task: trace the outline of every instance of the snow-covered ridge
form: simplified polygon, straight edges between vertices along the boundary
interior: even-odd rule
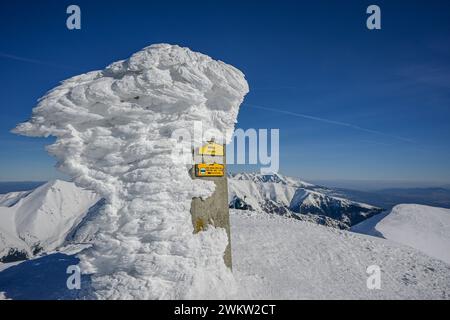
[[[4,207],[8,207],[12,206],[16,203],[22,198],[28,195],[31,191],[21,191],[17,192],[12,192],[4,194],[0,194],[0,206]]]
[[[396,206],[388,213],[373,217],[353,227],[352,231],[384,238],[415,248],[435,258],[440,259],[450,264],[450,209],[439,208],[422,205],[412,204],[402,204]]]
[[[228,177],[234,180],[247,181],[252,181],[258,183],[279,183],[296,187],[313,187],[314,185],[310,183],[302,181],[298,179],[282,175],[278,173],[274,174],[270,174],[246,173],[236,173],[234,174],[229,174]]]
[[[298,219],[311,221],[329,226],[346,229],[376,214],[380,213],[382,209],[366,204],[344,199],[335,195],[333,190],[311,184],[295,178],[284,176],[280,174],[270,175],[263,175],[255,173],[239,173],[229,175],[229,201],[231,207],[236,208],[243,205],[247,209],[253,210],[257,212],[275,213],[282,215],[288,215]]]
[[[79,223],[90,207],[98,201],[99,197],[92,192],[78,188],[73,183],[57,180],[47,183],[31,191],[10,193],[0,196],[0,261],[11,261],[19,259],[29,258],[38,253],[52,251],[64,243],[66,234]]]

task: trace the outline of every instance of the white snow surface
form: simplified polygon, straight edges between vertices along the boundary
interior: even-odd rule
[[[353,227],[351,230],[355,232],[381,237],[415,248],[430,256],[444,261],[450,264],[450,209],[447,209],[415,204],[402,204],[396,206],[388,213],[373,217]]]
[[[231,138],[240,105],[249,89],[243,74],[236,68],[189,49],[167,44],[151,45],[132,55],[129,59],[112,64],[102,71],[94,71],[68,79],[41,99],[30,120],[17,126],[16,133],[32,136],[55,136],[57,141],[46,149],[58,160],[60,169],[71,176],[79,186],[95,191],[107,201],[98,218],[90,222],[96,228],[92,247],[79,255],[83,272],[91,273],[96,298],[145,299],[224,298],[234,290],[234,281],[222,258],[227,243],[226,232],[221,229],[211,229],[194,235],[189,211],[192,197],[207,197],[213,192],[214,184],[208,181],[192,180],[188,173],[189,165],[173,161],[172,150],[178,142],[171,137],[174,130],[187,129],[193,138],[194,121],[201,122],[204,130],[214,129],[227,134],[226,141]]]
[[[47,183],[31,191],[10,193],[0,196],[4,201],[0,203],[0,258],[8,254],[10,249],[24,252],[29,257],[33,257],[33,250],[39,249],[45,252],[54,250],[64,243],[66,234],[73,228],[78,225],[89,208],[98,201],[99,197],[92,192],[78,188],[73,183],[58,180]]]
[[[259,214],[248,214],[241,210],[232,210],[231,225],[233,260],[233,272],[240,285],[238,295],[238,299],[450,299],[450,265],[430,257],[412,248],[388,240],[335,229],[303,221],[295,220],[275,215]],[[367,289],[367,266],[378,265],[381,270],[381,289]]]
[[[234,293],[230,293],[226,298],[243,299],[450,299],[450,265],[442,261],[433,258],[417,250],[390,240],[339,230],[310,223],[254,211],[231,210],[231,232],[232,238],[233,272],[238,284]],[[90,192],[80,189],[71,183],[56,181],[46,185],[51,195],[43,196],[49,192],[39,192],[40,196],[34,196],[28,201],[41,202],[43,207],[51,207],[56,197],[62,199],[72,207],[77,199],[87,208],[98,199]],[[38,256],[35,264],[24,262],[27,266],[26,277],[19,277],[10,284],[0,288],[6,298],[14,298],[9,291],[17,292],[12,287],[22,286],[30,292],[29,282],[37,279],[29,276],[35,274],[40,261]],[[366,285],[367,277],[366,268],[372,264],[380,265],[381,273],[381,290],[369,290]],[[68,245],[66,241],[58,250],[70,256],[87,247],[78,244]],[[66,282],[66,274],[64,270],[62,278],[53,278],[51,272],[40,276],[38,281],[61,284]],[[39,289],[39,293],[34,292],[33,297],[46,297],[73,298],[69,293],[64,291],[57,294],[53,292],[43,294]],[[52,211],[54,216],[61,218],[68,209],[66,205],[58,205]],[[436,230],[444,231],[438,222],[430,224],[423,232],[434,234]],[[57,238],[64,239],[77,227],[68,232],[64,229],[56,229],[52,234],[59,234]],[[65,215],[75,215],[77,222],[80,217],[87,217],[89,213],[72,210]],[[19,262],[0,264],[0,271],[14,267]],[[98,206],[90,206],[93,216],[98,215]],[[47,220],[36,220],[37,227]],[[59,264],[60,268],[66,269],[65,264]],[[433,215],[428,219],[432,220],[437,217]],[[45,250],[51,257],[52,252]],[[22,299],[27,297],[25,291]],[[26,197],[20,201],[27,201]]]

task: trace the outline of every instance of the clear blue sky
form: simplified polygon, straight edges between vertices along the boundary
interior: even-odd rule
[[[76,74],[103,68],[111,62],[125,58],[147,45],[163,42],[186,46],[236,66],[245,73],[251,89],[240,112],[238,128],[280,128],[281,172],[306,179],[402,180],[450,182],[450,1],[315,1],[307,2],[265,1],[90,1],[2,1],[0,9],[0,180],[46,180],[57,176],[53,160],[43,148],[53,140],[19,137],[8,132],[18,123],[27,119],[38,98],[61,81]],[[82,9],[82,28],[79,32],[66,30],[66,6],[77,3]],[[382,30],[370,31],[365,28],[366,9],[369,4],[378,4],[382,11]]]

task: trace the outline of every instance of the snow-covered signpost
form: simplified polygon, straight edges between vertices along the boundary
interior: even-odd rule
[[[230,268],[232,267],[231,244],[229,215],[228,200],[228,186],[226,172],[226,163],[225,146],[221,144],[217,144],[213,140],[200,147],[193,149],[193,156],[195,165],[190,172],[193,179],[198,178],[208,180],[214,182],[215,186],[214,193],[206,199],[196,198],[192,200],[191,210],[192,220],[194,227],[194,232],[200,232],[205,230],[209,225],[225,229],[228,237],[228,244],[224,256],[225,264]]]
[[[93,232],[92,247],[79,254],[81,271],[91,274],[93,293],[97,298],[146,299],[227,298],[234,289],[234,282],[230,269],[225,265],[223,257],[228,244],[227,230],[223,228],[207,228],[202,232],[195,232],[191,214],[192,198],[209,198],[221,184],[203,179],[193,179],[189,174],[190,164],[173,161],[173,151],[179,142],[171,136],[175,130],[184,129],[195,139],[194,130],[196,122],[200,122],[205,130],[213,129],[225,134],[225,143],[230,141],[240,106],[249,89],[243,74],[234,67],[183,47],[163,44],[146,47],[126,60],[116,62],[101,71],[94,71],[68,79],[41,99],[30,120],[17,126],[16,133],[32,136],[55,136],[57,141],[46,149],[57,158],[59,168],[71,176],[79,186],[95,191],[105,199],[105,205],[96,217],[89,221],[89,229]],[[199,146],[203,141],[194,141]]]

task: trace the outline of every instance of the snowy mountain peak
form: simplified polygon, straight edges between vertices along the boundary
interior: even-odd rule
[[[51,180],[41,186],[41,188],[43,187],[47,189],[48,190],[54,188],[76,188],[76,186],[71,182],[66,181],[58,179],[54,179],[56,180]]]
[[[20,206],[23,201],[30,203],[32,198],[34,204],[38,206],[38,202],[41,204],[48,204],[47,199],[56,197],[69,193],[72,189],[72,193],[77,187],[72,183],[60,180],[51,180],[32,191],[28,193],[27,197],[23,197],[17,202],[17,206]]]
[[[332,190],[279,174],[269,175],[265,175],[254,173],[240,173],[229,176],[229,202],[231,208],[243,209],[289,216],[302,220],[307,220],[313,222],[343,229],[348,229],[353,225],[368,218],[382,211],[382,209],[369,205],[337,197]]]
[[[301,187],[304,186],[313,186],[313,184],[308,183],[295,178],[285,176],[279,173],[274,174],[270,174],[250,173],[237,173],[235,174],[231,174],[229,175],[232,179],[237,180],[245,180],[252,181],[258,183],[278,183],[286,185]]]
[[[8,261],[17,258],[25,258],[30,257],[42,250],[48,251],[53,250],[62,244],[67,233],[78,224],[89,208],[99,200],[98,196],[92,192],[78,188],[74,183],[59,180],[55,180],[46,183],[32,191],[5,194],[0,197],[0,261]]]

